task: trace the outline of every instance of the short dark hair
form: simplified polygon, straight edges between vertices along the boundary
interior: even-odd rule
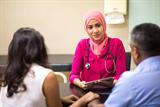
[[[8,51],[8,62],[4,78],[4,86],[8,85],[8,89],[7,96],[10,97],[15,93],[18,93],[18,87],[21,86],[25,90],[23,90],[24,92],[27,88],[25,84],[23,82],[24,78],[28,72],[30,67],[33,63],[36,63],[40,65],[44,66],[47,64],[48,60],[47,52],[43,37],[39,32],[32,28],[25,27],[17,30],[14,34],[9,46]]]
[[[144,24],[140,24],[134,27],[131,33],[131,44],[134,43],[132,44],[137,44],[139,49],[145,52],[149,53],[154,54],[158,51],[160,51],[160,27],[158,25],[151,23],[142,23]]]

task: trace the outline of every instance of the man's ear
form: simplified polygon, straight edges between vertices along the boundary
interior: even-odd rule
[[[139,50],[138,47],[134,46],[132,48],[132,56],[134,61],[137,66],[140,61],[140,55],[141,55]]]
[[[133,46],[133,53],[135,58],[138,59],[139,59],[139,53],[140,55],[139,50],[136,46]]]

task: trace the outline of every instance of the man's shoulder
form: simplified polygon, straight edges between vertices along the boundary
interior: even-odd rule
[[[135,80],[136,75],[138,75],[138,73],[134,71],[127,71],[125,72],[121,75],[120,80],[123,80],[128,82],[131,81]]]
[[[133,76],[134,75],[136,75],[135,71],[129,70],[131,71],[127,71],[122,74],[123,77],[128,77],[129,78]]]

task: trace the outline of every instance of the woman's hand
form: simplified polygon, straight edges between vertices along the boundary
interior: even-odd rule
[[[86,82],[85,81],[81,81],[77,78],[75,79],[74,80],[74,84],[83,89],[86,89],[87,87]]]
[[[74,95],[68,95],[70,96],[66,96],[61,98],[62,103],[66,105],[66,104],[69,105],[73,103],[79,99],[80,98]]]
[[[88,103],[95,99],[100,99],[100,96],[98,94],[91,92],[89,92],[82,97],[84,100],[84,101]]]
[[[88,103],[88,107],[104,107],[104,106],[100,101],[99,99],[94,99],[96,100],[92,100],[92,101]]]
[[[70,106],[68,107],[86,107],[88,103],[96,99],[100,99],[100,96],[98,94],[91,92],[89,92],[83,96],[78,100]]]
[[[86,89],[87,87],[86,82],[85,81],[81,81],[79,84],[79,87],[83,89]]]

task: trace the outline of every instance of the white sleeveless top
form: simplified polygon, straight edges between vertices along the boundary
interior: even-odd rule
[[[29,71],[24,80],[25,85],[26,83],[27,89],[25,92],[20,92],[16,94],[15,94],[11,97],[8,98],[6,95],[7,91],[7,87],[1,87],[0,96],[0,107],[31,107],[47,107],[45,99],[45,97],[42,90],[44,81],[49,72],[53,72],[51,71],[53,70],[45,68],[36,64],[32,64],[32,66]]]

